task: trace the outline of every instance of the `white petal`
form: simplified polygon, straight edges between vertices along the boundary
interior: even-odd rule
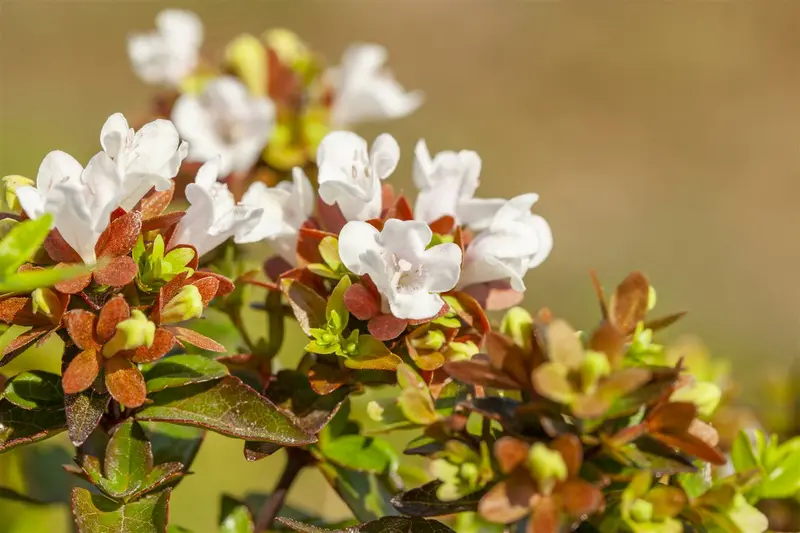
[[[320,168],[319,183],[332,179],[341,179],[341,172],[349,172],[356,155],[366,157],[368,148],[365,140],[356,134],[348,131],[333,131],[324,137],[317,150],[317,163]],[[322,175],[323,170],[328,171],[328,175]]]
[[[482,167],[482,160],[477,152],[469,150],[461,150],[458,154],[462,171],[462,185],[460,191],[460,197],[463,199],[469,199],[473,197],[479,184],[479,179]]]
[[[106,153],[113,158],[117,157],[124,145],[129,132],[129,126],[127,121],[122,113],[113,113],[104,124],[101,130],[100,139],[101,145]]]
[[[85,264],[93,264],[97,261],[94,249],[100,234],[94,226],[91,214],[86,207],[86,189],[71,183],[63,183],[53,187],[46,206],[48,212],[53,213],[55,225],[64,239],[79,255]]]
[[[178,43],[183,43],[194,47],[199,46],[203,39],[203,27],[202,22],[196,13],[187,10],[171,9],[165,9],[158,13],[156,17],[156,26],[161,34],[171,41]]]
[[[515,197],[507,201],[496,213],[491,223],[492,228],[499,227],[510,221],[518,220],[529,215],[532,207],[538,200],[538,194],[532,193],[527,193]]]
[[[370,159],[371,165],[377,177],[382,180],[392,174],[396,168],[400,158],[400,150],[397,141],[389,134],[381,134],[375,140],[372,145],[370,152]]]
[[[209,160],[200,167],[195,177],[194,183],[203,188],[208,190],[218,181],[220,165],[220,156],[218,155]]]
[[[363,275],[365,272],[365,267],[362,260],[362,256],[369,250],[379,252],[381,248],[377,241],[379,234],[378,230],[368,223],[359,221],[350,221],[342,229],[339,236],[339,255],[342,262],[348,269],[358,275]]]
[[[415,185],[420,189],[425,189],[433,185],[431,178],[435,169],[428,149],[424,139],[420,139],[416,144],[414,153],[415,157],[413,171],[413,180]]]
[[[423,255],[423,260],[426,278],[426,289],[431,292],[445,292],[453,289],[456,285],[459,279],[461,269],[462,253],[460,247],[453,243],[444,243],[432,247],[426,250]]]
[[[244,195],[240,203],[244,206],[263,209],[263,212],[257,224],[251,231],[237,235],[236,242],[241,243],[256,242],[268,238],[273,238],[286,233],[292,232],[293,228],[289,228],[284,219],[284,205],[291,200],[289,191],[283,189],[267,187],[263,182],[253,182]]]
[[[16,189],[16,195],[21,207],[28,217],[32,219],[37,219],[45,213],[45,203],[43,195],[37,188],[30,186],[24,186]]]
[[[166,178],[170,178],[174,176],[163,176],[166,172],[166,167],[178,148],[179,144],[179,137],[177,129],[171,121],[163,119],[157,119],[146,124],[135,133],[132,147],[135,158],[130,164],[129,172],[136,173],[161,175]]]
[[[401,258],[414,262],[419,261],[422,257],[426,247],[430,243],[432,236],[432,232],[427,223],[420,221],[404,221],[396,219],[389,219],[385,223],[378,242],[384,247]]]
[[[82,174],[81,179],[84,186],[80,201],[85,204],[94,230],[100,233],[109,225],[111,212],[119,206],[123,191],[114,161],[106,152],[100,151],[90,160]]]
[[[553,247],[553,238],[551,229],[545,218],[538,216],[533,216],[531,222],[533,229],[538,237],[538,246],[537,250],[529,260],[528,268],[533,268],[540,265],[549,255]]]
[[[449,215],[457,218],[458,193],[457,184],[452,181],[443,181],[434,186],[422,190],[418,193],[414,208],[414,215],[415,219],[431,223],[445,215]]]
[[[394,316],[398,318],[414,320],[421,320],[433,317],[439,312],[444,303],[440,296],[423,291],[419,291],[414,293],[397,293],[393,294],[388,298],[391,311]]]
[[[502,198],[490,199],[484,199],[474,198],[460,200],[457,207],[458,221],[476,231],[480,231],[488,228],[497,212],[506,204],[507,200]]]
[[[199,97],[189,94],[183,94],[177,100],[173,108],[171,117],[182,138],[188,140],[188,160],[204,162],[218,155],[222,158],[220,172],[228,173],[230,156],[227,154],[230,150],[226,144],[221,141],[212,123],[211,117],[208,111],[203,105]]]
[[[77,182],[80,178],[83,168],[72,156],[62,151],[51,151],[45,157],[40,165],[36,179],[37,187],[44,195],[47,195],[49,190],[56,184],[66,182]]]
[[[478,256],[474,254],[468,249],[465,262],[458,285],[460,287],[466,287],[471,285],[501,280],[509,279],[514,290],[521,292],[525,291],[525,286],[521,276],[525,273],[520,271],[522,266],[519,259],[515,260],[511,259],[502,261],[493,256],[489,255]]]
[[[294,167],[292,171],[293,183],[293,188],[292,197],[294,201],[299,203],[298,211],[303,214],[306,218],[310,217],[314,211],[314,189],[309,179],[303,170],[298,167]]]

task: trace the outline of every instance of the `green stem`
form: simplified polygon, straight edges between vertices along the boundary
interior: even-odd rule
[[[297,476],[304,468],[313,462],[313,458],[310,453],[301,448],[287,448],[287,462],[280,478],[278,482],[270,496],[263,505],[259,511],[255,529],[256,532],[263,532],[268,530],[271,526],[284,504],[289,491]]]

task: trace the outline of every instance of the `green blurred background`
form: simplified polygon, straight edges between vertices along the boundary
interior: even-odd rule
[[[186,7],[199,12],[206,26],[205,56],[216,61],[226,42],[240,33],[279,27],[294,29],[333,64],[349,42],[370,41],[387,45],[393,70],[406,87],[423,89],[428,97],[423,109],[409,118],[359,129],[367,138],[387,130],[399,140],[404,157],[391,182],[411,192],[410,171],[414,142],[425,137],[431,150],[470,148],[483,156],[481,196],[508,196],[534,190],[542,196],[536,210],[552,224],[556,247],[546,263],[528,275],[527,303],[533,308],[547,305],[579,326],[598,317],[587,273],[594,266],[608,286],[635,268],[647,272],[659,293],[659,308],[664,312],[687,308],[691,314],[670,333],[698,332],[717,356],[729,357],[751,398],[758,398],[771,375],[783,375],[798,357],[797,325],[800,318],[800,240],[794,235],[800,219],[800,2],[532,2],[431,0],[146,2],[0,0],[0,173],[35,176],[39,162],[50,149],[63,149],[85,162],[99,147],[99,129],[107,115],[120,110],[133,119],[146,112],[152,91],[130,71],[124,45],[127,33],[152,28],[154,15],[164,7]],[[172,521],[198,531],[213,531],[221,491],[237,495],[268,490],[282,464],[280,456],[250,465],[243,460],[240,443],[211,435],[194,466],[195,474],[183,483],[172,498]],[[26,477],[35,493],[62,497],[68,480],[56,466],[71,459],[59,440],[34,447],[25,457],[38,474],[17,471],[12,455],[0,459],[0,480]],[[68,514],[64,508],[34,508],[5,504],[0,507],[0,532],[66,532]],[[348,514],[318,474],[306,472],[289,500],[340,518]],[[29,353],[8,371],[56,364],[42,353]],[[285,352],[297,352],[301,340],[295,335]]]

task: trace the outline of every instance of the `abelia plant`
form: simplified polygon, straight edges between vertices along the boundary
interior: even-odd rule
[[[294,35],[282,29],[236,39],[226,50],[226,65],[217,72],[198,58],[203,26],[191,12],[167,11],[158,16],[156,32],[131,37],[128,48],[136,71],[145,81],[167,85],[179,94],[161,97],[163,117],[132,130],[121,114],[112,115],[100,131],[101,148],[85,167],[61,151],[45,156],[35,182],[16,175],[4,179],[9,212],[2,221],[0,322],[26,328],[3,350],[2,367],[35,343],[59,336],[61,375],[34,369],[8,377],[0,395],[0,454],[66,432],[75,448],[74,464],[64,467],[82,481],[71,492],[71,512],[80,533],[187,531],[169,522],[169,500],[187,474],[208,430],[240,441],[247,460],[264,460],[281,450],[287,458],[283,473],[266,498],[221,498],[220,532],[528,532],[678,533],[684,531],[764,533],[770,521],[757,505],[800,497],[800,440],[767,437],[749,427],[737,437],[718,433],[716,416],[732,396],[707,358],[685,344],[663,347],[653,337],[684,314],[651,317],[657,295],[644,273],[632,272],[607,296],[596,277],[591,277],[599,300],[598,323],[579,331],[547,309],[530,312],[521,307],[527,272],[545,261],[554,243],[548,222],[531,211],[539,196],[525,193],[509,200],[478,198],[481,158],[473,151],[430,153],[424,140],[414,150],[415,200],[395,192],[391,184],[402,150],[391,134],[380,135],[370,144],[353,132],[327,129],[363,120],[403,116],[420,106],[419,94],[405,92],[382,68],[386,53],[374,44],[349,49],[340,68],[322,71],[317,57]],[[354,518],[338,525],[284,503],[296,476],[306,468],[317,468],[351,510]],[[287,318],[291,318],[308,339],[279,363]],[[398,430],[414,432],[401,453],[381,435]],[[244,317],[263,312],[263,331],[254,331]],[[253,259],[262,248],[244,246],[263,241],[270,245],[274,255]],[[217,335],[222,318],[235,330],[235,339]],[[429,468],[416,472],[402,458],[414,455]],[[0,495],[30,502],[29,497],[4,487]],[[190,205],[184,210],[172,199],[178,188]],[[193,177],[185,187],[174,180],[182,173]]]

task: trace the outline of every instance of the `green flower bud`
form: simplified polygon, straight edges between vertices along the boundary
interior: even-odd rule
[[[479,352],[477,345],[471,341],[463,342],[451,341],[448,346],[449,350],[447,356],[450,361],[467,360],[471,359],[473,356]]]
[[[611,368],[609,361],[605,353],[589,350],[585,352],[585,356],[580,368],[581,376],[581,382],[584,393],[592,393],[596,388],[597,384],[600,379],[610,374]]]
[[[45,288],[38,288],[31,293],[32,303],[32,309],[34,313],[39,313],[52,319],[52,310],[59,306],[59,302],[58,297],[53,290]]]
[[[18,175],[10,175],[2,178],[4,189],[4,199],[9,210],[19,213],[22,210],[17,198],[16,191],[19,187],[26,186],[35,186],[34,180]]]
[[[646,523],[651,521],[653,517],[654,507],[652,503],[643,499],[636,499],[632,505],[630,511],[630,516],[633,521],[639,523]]]
[[[656,305],[657,301],[657,295],[655,290],[653,286],[649,286],[648,299],[647,310],[649,311],[653,309]]]
[[[140,310],[132,310],[130,318],[122,321],[117,325],[114,336],[104,345],[102,353],[106,357],[110,357],[123,350],[132,350],[144,346],[149,347],[153,344],[156,327],[154,323],[147,318]]]
[[[533,329],[533,318],[526,310],[520,307],[513,307],[507,311],[501,322],[501,332],[506,335],[511,337],[517,345],[522,347],[527,350],[531,348]]]
[[[163,308],[161,314],[161,322],[165,324],[170,324],[184,321],[202,316],[204,307],[201,295],[198,288],[193,285],[185,285]]]
[[[557,481],[564,481],[568,475],[566,463],[560,453],[556,450],[552,450],[542,443],[536,442],[530,449],[528,459],[528,466],[531,473],[538,483],[543,493],[549,493]]]
[[[671,401],[693,403],[697,408],[700,415],[704,417],[710,417],[718,406],[721,400],[722,395],[722,391],[716,384],[709,382],[695,382],[694,384],[682,387],[673,392],[670,398]]]
[[[446,338],[443,332],[434,329],[429,331],[424,337],[417,338],[412,340],[411,343],[414,348],[435,351],[440,349],[446,341]]]
[[[383,417],[384,409],[377,401],[371,400],[368,404],[366,409],[368,417],[372,420],[376,422],[383,422]]]

